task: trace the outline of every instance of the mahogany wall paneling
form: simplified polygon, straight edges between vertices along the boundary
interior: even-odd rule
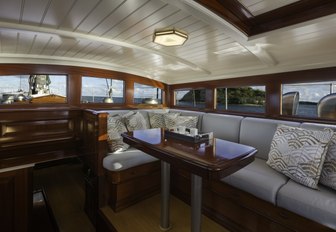
[[[92,104],[81,104],[80,100],[81,98],[81,77],[84,76],[100,77],[105,78],[111,78],[121,80],[127,81],[130,88],[136,82],[142,84],[150,85],[166,90],[168,89],[168,85],[158,81],[135,75],[126,73],[102,69],[70,66],[58,65],[29,64],[0,64],[0,75],[48,74],[60,74],[68,76],[68,103],[64,104],[23,104],[18,104],[0,105],[0,108],[8,109],[37,108],[42,106],[45,107],[59,107],[71,105],[74,106],[79,106],[82,108],[103,109],[118,108],[116,109],[125,108],[133,105],[133,87],[128,91],[126,91],[124,104],[106,104],[102,103]]]
[[[63,108],[50,109],[46,108],[37,110],[32,109],[20,110],[4,110],[0,111],[0,159],[2,160],[0,168],[4,168],[3,165],[11,164],[12,165],[18,165],[23,163],[39,162],[39,156],[44,162],[50,154],[50,159],[55,159],[63,157],[67,153],[72,156],[77,154],[77,147],[80,137],[81,110],[77,109]],[[19,163],[15,164],[15,159],[11,158],[17,157]],[[32,160],[28,160],[30,156]]]
[[[4,172],[0,173],[0,231],[6,231],[17,232],[30,231],[30,225],[32,209],[33,198],[32,187],[32,167],[27,168]]]
[[[281,86],[282,84],[311,82],[328,81],[336,81],[336,67],[328,67],[330,68],[325,68],[306,70],[288,72],[271,74],[259,75],[217,80],[202,82],[198,82],[170,85],[169,87],[172,94],[176,90],[183,89],[190,89],[203,88],[214,89],[218,87],[232,87],[252,85],[266,85],[266,109],[265,116],[273,118],[285,118],[291,120],[302,121],[302,118],[284,116],[280,115]],[[329,122],[334,120],[304,118],[305,121],[318,122]],[[186,109],[182,107],[174,106],[173,95],[171,94],[169,108],[177,108]],[[249,115],[257,116],[256,115],[245,113],[240,113],[226,112],[229,113],[248,116]],[[203,109],[188,108],[188,110],[201,110]]]

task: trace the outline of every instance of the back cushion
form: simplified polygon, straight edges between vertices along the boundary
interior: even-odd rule
[[[204,114],[205,116],[205,113],[201,112],[192,111],[182,110],[178,110],[170,109],[169,112],[177,112],[182,113],[179,115],[184,116],[198,116],[198,120],[197,127],[199,131],[202,131],[202,118]]]
[[[240,125],[243,118],[244,117],[231,115],[211,114],[206,114],[203,116],[202,123],[202,128],[203,132],[212,132],[214,133],[214,137],[235,142],[239,142],[239,139]]]
[[[243,119],[241,123],[239,144],[240,143],[254,147],[258,150],[256,157],[266,160],[268,159],[268,154],[270,150],[270,146],[274,135],[277,128],[278,124],[300,127],[300,123],[280,120],[265,119],[259,118],[250,118],[248,117]]]

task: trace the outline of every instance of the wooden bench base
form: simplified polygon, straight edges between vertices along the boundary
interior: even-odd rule
[[[107,200],[110,207],[116,212],[117,212],[142,200],[152,196],[160,192],[160,161],[150,162],[152,163],[145,164],[125,170],[114,172],[110,171],[106,171],[108,200]]]

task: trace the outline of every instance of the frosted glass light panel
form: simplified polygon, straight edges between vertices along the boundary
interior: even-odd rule
[[[297,116],[313,118],[317,118],[336,119],[336,81],[329,81],[327,82],[314,82],[306,83],[284,84],[282,86],[282,98],[281,111],[282,115]]]
[[[117,80],[108,78],[88,77],[84,76],[82,79],[81,102],[84,103],[124,103],[124,80]]]
[[[162,93],[163,93],[162,89],[152,86],[140,84],[138,83],[134,83],[134,104],[162,104]]]
[[[65,103],[67,100],[67,75],[61,75],[33,74],[31,75],[16,75],[0,76],[0,104],[30,103]]]
[[[217,99],[216,109],[220,110],[224,110],[240,112],[255,113],[265,113],[265,99],[266,94],[265,90],[265,86],[245,86],[241,87],[218,88],[216,89]]]
[[[206,93],[205,89],[193,89],[191,90],[176,90],[175,93],[175,105],[178,106],[186,107],[199,108],[205,108],[205,97]]]

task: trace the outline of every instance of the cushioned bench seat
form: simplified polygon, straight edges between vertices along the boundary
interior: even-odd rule
[[[280,188],[285,185],[289,178],[277,172],[266,164],[266,161],[262,159],[256,158],[253,162],[242,169],[220,180],[222,181],[247,192],[257,197],[276,205],[277,194]]]
[[[134,148],[130,148],[127,150],[122,152],[110,153],[103,159],[103,167],[108,170],[111,171],[120,171],[144,164],[152,162],[159,160],[158,159],[143,152]]]
[[[331,228],[336,229],[336,197],[335,190],[319,185],[319,190],[315,190],[296,183],[290,179],[279,191],[277,197],[277,205],[288,210],[318,222],[327,226]]]

